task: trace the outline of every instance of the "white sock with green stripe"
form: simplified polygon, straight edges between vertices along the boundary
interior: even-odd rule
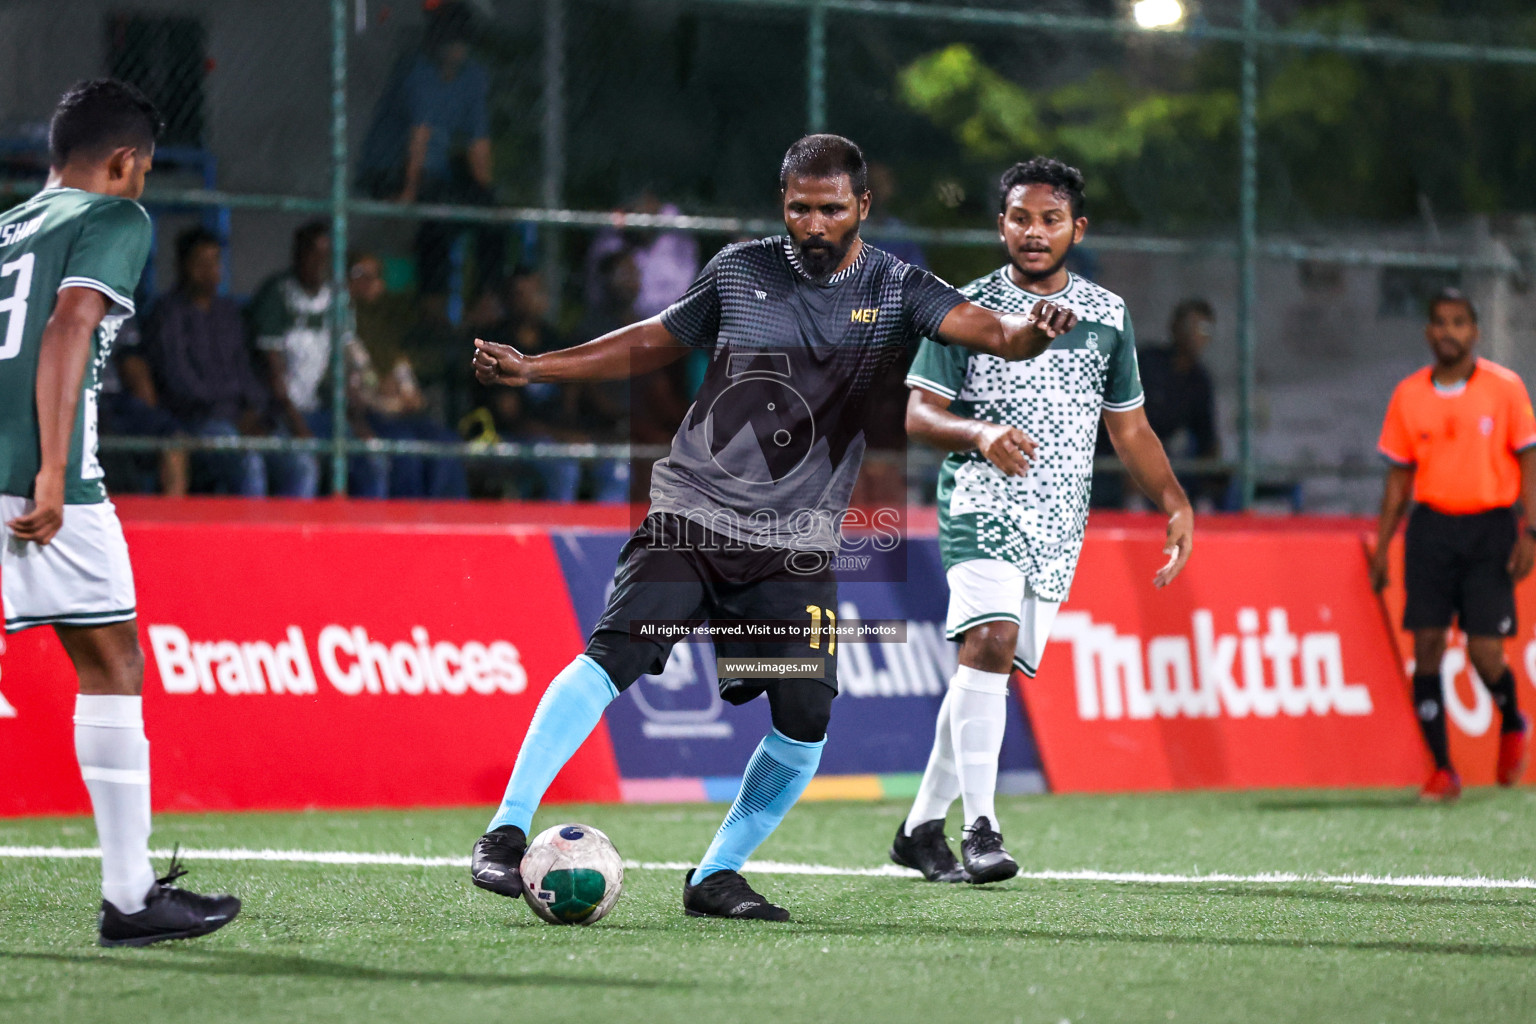
[[[951,682],[951,717],[952,739],[964,813],[964,825],[969,828],[978,817],[986,816],[994,829],[998,828],[994,803],[999,759],[1006,723],[1008,674],[986,672],[960,665]]]
[[[78,694],[74,719],[77,760],[91,799],[102,855],[102,897],[127,914],[142,910],[155,878],[149,855],[149,838],[151,834],[149,748],[142,721],[142,697],[132,696]]]

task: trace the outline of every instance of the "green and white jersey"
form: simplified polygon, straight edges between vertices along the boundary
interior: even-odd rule
[[[97,401],[101,375],[122,322],[134,313],[133,297],[153,239],[148,214],[134,201],[66,188],[50,188],[0,215],[0,381],[0,493],[31,498],[41,458],[36,389],[40,345],[44,329],[55,309],[57,293],[68,287],[85,287],[101,292],[109,301],[107,313],[93,337],[69,450],[65,502],[71,504],[99,503],[107,499],[97,455]]]
[[[267,279],[252,300],[248,314],[258,351],[281,351],[286,357],[286,389],[290,400],[299,411],[307,414],[327,404],[321,388],[330,368],[331,346],[327,322],[331,304],[331,285],[326,283],[313,295],[305,291],[290,271]]]
[[[1132,328],[1125,302],[1118,296],[1073,274],[1064,290],[1052,295],[1035,295],[1013,284],[1006,266],[963,287],[962,294],[983,307],[1007,313],[1027,313],[1041,298],[1069,307],[1080,317],[1077,326],[1035,359],[1013,362],[924,339],[905,383],[952,400],[949,409],[960,416],[1017,426],[1039,443],[1034,461],[1024,477],[1007,477],[976,451],[949,453],[941,467],[938,489],[941,552],[945,569],[972,559],[999,559],[1020,567],[1034,596],[1051,602],[1067,599],[1084,537],[1095,444],[1101,409],[1128,410],[1144,404]]]

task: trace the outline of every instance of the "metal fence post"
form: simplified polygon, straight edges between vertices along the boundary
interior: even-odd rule
[[[566,163],[565,142],[565,45],[566,37],[564,0],[545,0],[543,47],[543,96],[541,201],[546,208],[557,209],[563,206],[563,184]],[[562,232],[556,225],[546,225],[542,232],[541,259],[550,300],[551,315],[558,315],[563,285],[561,278]]]
[[[333,495],[344,496],[347,492],[347,386],[345,360],[345,347],[348,328],[347,248],[348,244],[347,132],[347,0],[331,0],[332,28],[331,208],[330,212],[332,245],[330,338],[331,344],[332,439],[331,452]]]
[[[807,133],[813,134],[825,131],[827,122],[825,81],[826,67],[826,10],[821,0],[811,0],[807,13]]]
[[[1253,503],[1256,483],[1253,415],[1255,382],[1257,235],[1257,90],[1258,0],[1244,0],[1240,124],[1240,213],[1238,314],[1237,318],[1239,473],[1241,508],[1248,509]]]

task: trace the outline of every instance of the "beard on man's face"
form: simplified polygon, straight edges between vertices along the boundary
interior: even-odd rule
[[[1026,281],[1042,281],[1050,278],[1058,273],[1064,265],[1076,243],[1070,241],[1060,258],[1055,260],[1044,270],[1024,267],[1018,259],[1014,260],[1015,268]],[[1027,252],[1049,252],[1049,248],[1030,248]]]
[[[803,269],[811,277],[818,280],[824,280],[832,275],[847,255],[858,234],[857,225],[848,231],[839,244],[822,237],[808,237],[796,243],[796,250]]]

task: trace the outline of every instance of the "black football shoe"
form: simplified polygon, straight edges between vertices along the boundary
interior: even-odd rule
[[[220,894],[206,896],[175,887],[171,884],[187,873],[174,854],[167,875],[157,879],[146,898],[146,906],[136,913],[126,914],[109,901],[103,900],[99,917],[99,944],[104,947],[143,946],[164,941],[197,937],[214,932],[234,919],[241,909],[241,901],[236,897]]]
[[[519,867],[527,848],[527,837],[522,829],[514,825],[503,825],[481,836],[473,847],[471,862],[472,881],[476,886],[501,895],[514,898],[522,895],[524,887]]]
[[[899,828],[889,852],[890,859],[896,864],[918,870],[928,882],[958,883],[966,880],[966,874],[948,845],[944,832],[944,819],[935,819],[917,826],[908,836],[905,821]]]
[[[962,849],[967,880],[974,884],[983,884],[1002,881],[1013,877],[1019,872],[1019,866],[1003,847],[1001,834],[992,828],[990,820],[985,816],[979,816],[972,825],[964,830]]]
[[[727,870],[715,872],[696,885],[692,884],[692,870],[685,873],[683,904],[686,915],[696,917],[715,917],[733,919],[747,919],[785,922],[791,919],[788,911],[769,902],[765,897],[753,890],[741,874],[735,871]]]

